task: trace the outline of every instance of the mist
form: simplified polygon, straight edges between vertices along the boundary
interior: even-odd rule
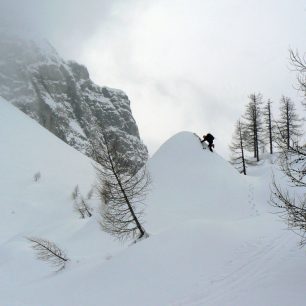
[[[128,1],[57,1],[18,1],[1,1],[0,26],[37,32],[48,39],[65,59],[74,59],[87,66],[91,76],[97,84],[123,89],[129,96],[133,113],[140,129],[140,133],[151,154],[168,138],[182,130],[191,130],[201,135],[208,132],[214,134],[217,152],[226,157],[235,122],[242,114],[249,95],[254,92],[261,92],[265,98],[278,102],[282,94],[290,96],[298,103],[303,99],[294,88],[296,75],[289,63],[288,48],[297,49],[305,53],[305,5],[303,1],[226,0],[208,1],[191,0],[145,1],[136,0]]]

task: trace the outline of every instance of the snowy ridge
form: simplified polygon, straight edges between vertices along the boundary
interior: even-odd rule
[[[244,177],[239,175],[218,155],[202,149],[195,137],[189,132],[179,133],[166,142],[148,163],[154,183],[151,196],[147,199],[146,228],[151,234],[149,238],[130,246],[116,242],[112,238],[101,231],[97,222],[99,218],[97,211],[98,201],[95,196],[87,201],[94,210],[93,218],[80,219],[73,209],[71,194],[77,183],[84,197],[96,181],[91,160],[63,142],[4,100],[0,98],[0,139],[2,143],[0,153],[1,180],[0,187],[1,216],[0,231],[0,304],[11,306],[145,306],[275,306],[304,306],[306,278],[303,267],[306,263],[305,252],[297,248],[298,237],[286,230],[275,214],[270,214],[267,204],[270,166],[267,162],[254,177]],[[70,260],[65,270],[55,273],[46,263],[36,260],[33,251],[24,237],[33,235],[52,240],[65,250]],[[35,182],[32,177],[40,170],[41,179]]]

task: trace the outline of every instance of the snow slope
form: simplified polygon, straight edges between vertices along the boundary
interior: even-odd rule
[[[21,296],[23,291],[17,286],[24,286],[33,281],[40,282],[42,278],[50,276],[50,267],[36,261],[25,237],[30,236],[37,236],[54,241],[72,254],[72,260],[81,262],[87,258],[91,258],[99,253],[99,257],[105,260],[109,251],[121,249],[107,236],[102,234],[95,219],[80,220],[73,210],[73,203],[71,197],[72,192],[77,184],[85,197],[95,181],[95,174],[91,164],[91,160],[63,142],[13,106],[1,98],[0,103],[0,119],[1,123],[0,134],[1,143],[0,158],[1,172],[0,183],[2,210],[0,228],[0,305],[26,305],[16,294],[16,289]],[[41,179],[35,183],[33,178],[36,172],[41,172]],[[95,200],[90,204],[95,205]],[[103,244],[103,248],[97,246]],[[34,305],[30,301],[28,305]]]
[[[71,194],[77,183],[85,196],[96,179],[89,159],[65,144],[5,101],[0,99],[0,164],[1,168],[0,201],[2,206],[0,228],[0,306],[166,306],[170,305],[227,306],[305,306],[306,275],[303,268],[306,264],[305,251],[297,248],[298,237],[288,231],[275,215],[269,213],[270,208],[267,204],[271,165],[267,162],[257,172],[256,176],[244,177],[237,174],[228,163],[216,154],[203,149],[192,133],[184,132],[177,134],[162,146],[149,162],[153,181],[152,192],[147,201],[146,227],[151,234],[150,238],[131,246],[117,243],[99,229],[96,212],[93,218],[82,220],[73,212]],[[55,273],[47,264],[37,261],[24,236],[34,235],[52,240],[65,249],[71,260],[65,270]],[[42,176],[40,181],[34,183],[33,176],[39,170]],[[89,203],[95,209],[99,203],[94,197]]]
[[[217,154],[212,154],[207,148],[203,150],[202,145],[196,136],[189,132],[181,132],[168,140],[158,151],[152,158],[149,163],[150,171],[154,179],[153,192],[149,200],[149,214],[154,214],[155,219],[159,219],[163,224],[158,225],[163,227],[181,220],[182,221],[188,218],[215,219],[237,219],[248,216],[252,213],[252,207],[247,204],[247,184],[232,166]]]

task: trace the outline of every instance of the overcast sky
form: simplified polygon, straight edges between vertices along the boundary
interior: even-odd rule
[[[0,11],[1,25],[27,28],[32,31],[36,31],[48,38],[61,55],[66,59],[73,59],[87,66],[94,82],[98,84],[123,89],[129,96],[133,113],[138,124],[141,136],[148,147],[151,155],[166,140],[174,134],[183,130],[193,131],[201,135],[210,131],[215,136],[216,150],[226,158],[235,122],[241,115],[248,100],[248,95],[254,92],[261,92],[265,98],[278,102],[282,94],[290,96],[298,103],[302,99],[294,89],[296,75],[290,68],[288,60],[288,48],[298,49],[302,55],[306,50],[306,2],[301,0],[110,0],[0,0]]]

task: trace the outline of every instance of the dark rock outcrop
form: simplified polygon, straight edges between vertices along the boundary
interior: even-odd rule
[[[102,86],[98,86],[91,81],[86,67],[72,61],[64,61],[47,41],[4,32],[0,32],[0,95],[9,101],[67,143],[89,156],[89,138],[93,136],[98,137],[100,127],[106,132],[113,132],[119,137],[121,150],[131,158],[142,165],[146,161],[148,156],[147,149],[140,139],[138,128],[131,112],[129,99],[123,91]]]

